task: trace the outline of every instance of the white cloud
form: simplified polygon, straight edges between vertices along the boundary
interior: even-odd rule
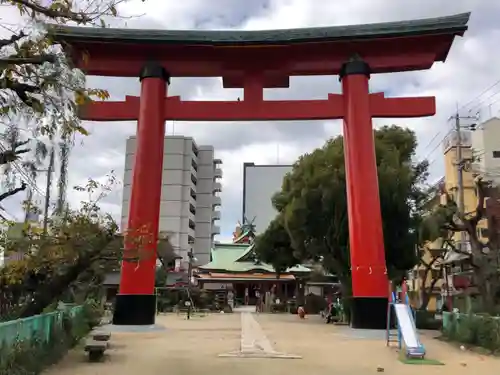
[[[437,160],[432,165],[432,177],[444,173],[439,142],[451,126],[447,121],[456,109],[457,102],[463,105],[500,78],[500,53],[496,45],[500,35],[500,25],[497,20],[500,4],[490,0],[413,0],[409,1],[385,0],[315,1],[307,0],[219,0],[215,1],[195,0],[145,0],[133,0],[121,9],[127,14],[144,14],[141,18],[122,20],[130,27],[181,29],[201,28],[206,29],[243,29],[247,30],[307,27],[393,21],[448,15],[472,10],[470,29],[463,39],[457,38],[446,63],[435,65],[430,71],[376,75],[371,80],[372,91],[385,91],[388,96],[407,96],[436,95],[438,115],[427,119],[375,120],[376,126],[393,123],[408,126],[417,132],[420,144],[419,156]],[[291,163],[300,154],[321,145],[327,138],[341,133],[341,124],[337,121],[317,122],[262,123],[168,123],[166,132],[194,136],[199,144],[215,144],[217,156],[223,159],[224,187],[221,225],[224,237],[230,236],[236,222],[241,216],[242,162],[276,163],[278,143],[281,163]],[[125,139],[135,132],[135,123],[97,123],[88,125],[93,135],[84,140],[84,145],[76,144],[72,153],[70,185],[84,181],[89,177],[100,177],[113,168],[121,178],[124,161]],[[240,90],[223,90],[220,79],[173,79],[168,93],[192,100],[213,100],[234,99],[242,94]],[[266,97],[278,98],[324,98],[330,92],[340,92],[337,77],[297,77],[292,79],[290,89],[266,91]],[[128,78],[91,78],[92,85],[109,89],[115,99],[120,99],[127,95],[139,95],[139,80]],[[500,105],[500,84],[464,110],[480,109],[483,116],[498,113]],[[120,212],[120,192],[106,200],[106,208],[116,214]],[[69,197],[73,202],[80,198],[71,193]]]

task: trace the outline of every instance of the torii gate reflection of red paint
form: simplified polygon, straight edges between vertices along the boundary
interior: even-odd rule
[[[86,30],[64,27],[59,29],[59,39],[63,39],[75,49],[88,52],[90,58],[75,57],[75,62],[89,74],[100,75],[133,76],[141,70],[141,97],[127,96],[124,101],[91,103],[82,114],[83,119],[97,121],[115,121],[138,120],[136,153],[128,227],[150,226],[155,242],[157,238],[161,192],[164,124],[167,120],[192,121],[259,121],[343,119],[353,295],[352,326],[359,328],[385,328],[388,289],[372,122],[372,118],[404,118],[435,115],[435,101],[433,97],[409,98],[385,98],[382,93],[369,93],[369,74],[396,71],[428,69],[436,60],[444,61],[455,35],[463,35],[469,15],[450,16],[443,28],[436,27],[436,20],[411,21],[433,27],[433,32],[407,32],[407,24],[382,24],[386,34],[361,40],[338,40],[311,43],[275,41],[274,45],[256,44],[227,46],[235,41],[199,46],[193,40],[180,47],[176,43],[151,46],[140,39],[132,46],[135,30],[125,37],[126,30],[119,30],[122,40],[114,36],[111,44],[105,43],[115,31],[103,29]],[[150,324],[154,322],[154,309],[151,300],[154,290],[155,256],[140,261],[139,266],[123,261],[120,285],[114,316],[115,324]],[[165,97],[170,76],[223,76],[224,87],[244,87],[243,101],[183,101],[178,97]],[[326,100],[263,101],[263,88],[287,87],[289,75],[340,74],[343,94],[329,94]],[[389,38],[387,33],[392,27],[397,37]],[[127,55],[133,48],[136,58]]]

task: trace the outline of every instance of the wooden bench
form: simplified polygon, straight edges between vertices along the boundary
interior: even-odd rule
[[[96,330],[91,332],[91,337],[96,341],[105,342],[109,342],[112,333],[103,331]]]
[[[85,349],[89,356],[89,360],[93,362],[101,360],[104,354],[104,353],[108,347],[108,343],[105,341],[99,341],[95,340],[92,338],[86,340]]]

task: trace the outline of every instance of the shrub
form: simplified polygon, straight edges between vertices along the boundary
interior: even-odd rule
[[[468,314],[470,315],[460,314],[450,314],[450,320],[446,327],[443,328],[443,336],[451,340],[470,345],[482,347],[491,351],[492,352],[496,352],[500,350],[500,319],[485,314],[483,315]]]
[[[415,315],[415,322],[417,329],[436,330],[441,330],[442,326],[442,321],[435,318],[435,313],[430,311],[424,310],[416,310]]]

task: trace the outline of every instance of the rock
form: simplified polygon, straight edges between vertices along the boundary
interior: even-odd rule
[[[377,368],[377,372],[384,372],[385,370],[383,367],[379,366]]]

